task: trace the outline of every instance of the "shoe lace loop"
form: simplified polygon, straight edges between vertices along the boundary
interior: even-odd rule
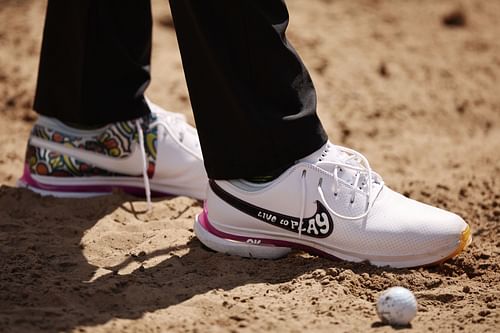
[[[349,185],[351,189],[350,205],[354,203],[356,198],[357,193],[362,193],[366,199],[366,204],[362,213],[356,216],[347,216],[335,211],[327,202],[322,186],[323,182],[323,178],[319,179],[317,190],[318,190],[321,199],[327,209],[336,217],[347,220],[357,220],[366,217],[369,213],[373,202],[372,197],[373,193],[372,188],[372,183],[383,185],[383,181],[379,175],[372,170],[366,157],[354,150],[339,146],[335,146],[339,153],[339,161],[335,161],[322,160],[322,167],[330,165],[333,167],[331,174],[333,178],[334,187],[333,192],[335,197],[337,197],[341,182],[341,178],[339,174],[350,170],[355,173],[352,181]],[[302,226],[307,202],[306,199],[306,177],[307,171],[303,170],[301,179],[302,187],[302,200],[299,224],[299,238],[302,234]],[[367,189],[363,191],[365,185]]]
[[[335,193],[339,192],[340,180],[339,172],[344,172],[343,169],[350,170],[355,173],[352,182],[350,183],[351,191],[350,204],[354,204],[357,193],[361,193],[366,199],[366,203],[363,212],[355,216],[349,216],[341,214],[332,209],[326,200],[325,195],[320,182],[318,186],[318,191],[322,200],[325,204],[326,208],[334,215],[342,219],[351,220],[357,220],[366,217],[369,213],[373,202],[372,197],[373,193],[372,188],[372,183],[383,184],[381,177],[372,170],[366,157],[357,151],[347,148],[339,146],[335,146],[339,153],[339,161],[325,161],[324,163],[333,165],[333,175],[335,186]],[[361,190],[366,186],[366,191]]]

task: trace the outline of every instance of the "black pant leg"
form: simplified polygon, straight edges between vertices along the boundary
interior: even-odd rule
[[[316,114],[316,95],[310,76],[296,52],[285,37],[289,16],[284,0],[170,0],[171,8],[190,96],[209,177],[217,179],[243,178],[267,174],[284,167],[316,150],[327,141],[327,137]]]
[[[150,0],[49,0],[45,25],[34,108],[38,113],[64,121],[84,125],[94,125],[132,119],[143,116],[149,112],[143,94],[150,81],[150,65],[152,22]]]

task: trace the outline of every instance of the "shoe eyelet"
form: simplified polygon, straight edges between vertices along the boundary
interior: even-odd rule
[[[337,197],[338,195],[338,193],[336,192],[334,192],[334,196]]]

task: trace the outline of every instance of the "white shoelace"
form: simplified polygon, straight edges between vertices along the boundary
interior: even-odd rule
[[[150,184],[148,174],[148,161],[145,149],[144,133],[141,124],[140,119],[135,119],[135,123],[138,134],[140,149],[142,157],[142,161],[143,179],[145,192],[147,203],[147,210],[149,213],[152,209],[151,194]]]
[[[170,112],[160,111],[162,112],[155,112],[157,119],[148,125],[149,127],[162,126],[166,129],[164,136],[173,133],[177,134],[177,138],[181,143],[184,139],[186,133],[189,129],[183,115]],[[144,122],[143,118],[135,119],[135,124],[138,135],[140,149],[142,157],[142,171],[145,194],[147,202],[147,208],[148,212],[152,210],[151,191],[150,182],[148,174],[148,160],[145,148],[144,132],[140,122]]]
[[[337,196],[340,185],[340,181],[339,172],[346,168],[355,172],[354,179],[351,185],[352,190],[351,195],[350,204],[354,203],[357,193],[362,193],[366,199],[366,205],[363,213],[356,216],[347,216],[339,213],[332,209],[328,203],[322,188],[322,184],[323,178],[320,178],[317,188],[321,199],[327,209],[336,217],[347,220],[357,220],[366,217],[369,213],[373,203],[372,196],[372,183],[375,182],[383,186],[383,181],[379,175],[372,171],[368,161],[362,154],[354,150],[348,148],[337,146],[333,147],[339,151],[341,160],[337,162],[324,160],[322,167],[326,164],[333,167],[331,174],[334,180],[335,187],[333,195]],[[307,170],[303,170],[301,179],[302,187],[302,201],[299,224],[299,238],[302,234],[302,227],[305,214],[306,199],[306,178]],[[359,187],[359,184],[363,177],[364,181]],[[367,191],[361,191],[366,185]]]

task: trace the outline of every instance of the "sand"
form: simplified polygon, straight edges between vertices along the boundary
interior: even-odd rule
[[[214,253],[203,248],[192,232],[193,218],[201,209],[198,201],[182,197],[157,199],[152,213],[145,213],[145,201],[118,192],[106,197],[79,200],[44,197],[14,187],[22,169],[26,139],[36,115],[31,111],[41,38],[45,1],[0,0],[0,238],[0,332],[269,332],[391,332],[395,330],[378,322],[374,304],[379,291],[399,284],[416,292],[420,311],[411,326],[400,331],[425,332],[500,332],[500,279],[499,266],[500,174],[500,1],[406,1],[290,0],[291,22],[289,36],[310,69],[319,93],[319,114],[333,142],[354,148],[366,155],[389,186],[413,198],[459,213],[472,225],[474,241],[467,251],[457,258],[433,268],[395,270],[334,261],[298,252],[276,261],[250,260]],[[167,3],[154,0],[155,18],[153,68],[154,79],[147,95],[166,108],[185,113],[192,122],[189,100]]]

